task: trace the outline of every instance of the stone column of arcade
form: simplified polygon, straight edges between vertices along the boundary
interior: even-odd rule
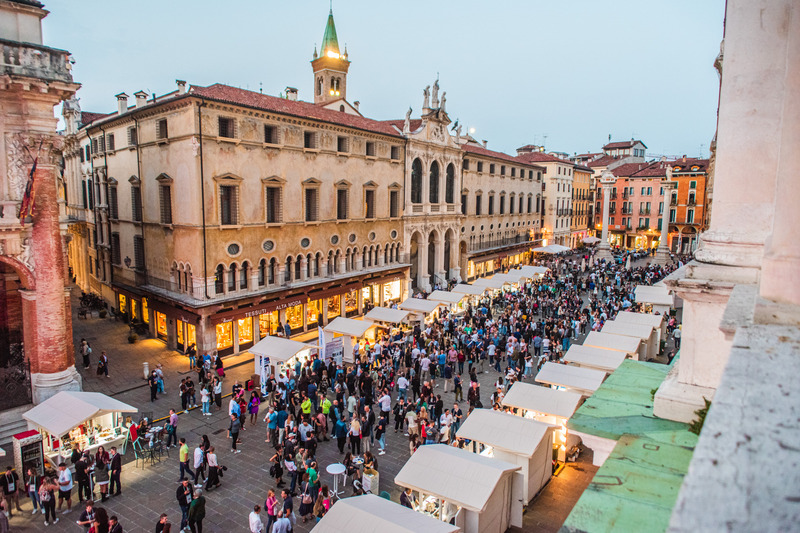
[[[33,401],[36,405],[62,390],[81,390],[81,378],[75,369],[68,301],[65,297],[64,258],[59,223],[59,213],[57,191],[58,162],[62,140],[56,135],[30,135],[27,140],[31,153],[38,153],[38,161],[34,178],[35,204],[30,241],[26,245],[30,247],[31,266],[35,273],[36,283],[35,295],[29,291],[23,295],[26,324],[26,330],[35,328],[33,344],[25,343],[25,350],[31,365],[31,374]]]
[[[610,251],[610,247],[608,241],[609,209],[611,192],[612,188],[616,181],[615,177],[610,171],[606,171],[601,175],[600,182],[603,188],[603,207],[602,230],[601,240],[598,245],[598,249],[596,253],[596,259],[611,259],[612,255]]]

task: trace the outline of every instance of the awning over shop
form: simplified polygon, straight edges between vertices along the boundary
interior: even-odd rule
[[[603,371],[607,373],[611,373],[616,370],[619,366],[627,357],[627,353],[623,351],[613,350],[584,345],[572,345],[569,349],[564,357],[564,361],[582,367]]]
[[[665,287],[640,285],[635,288],[635,298],[637,303],[643,303],[657,305],[674,306],[674,298]]]
[[[87,420],[115,412],[132,413],[138,412],[137,408],[98,392],[61,391],[23,414],[23,418],[33,425],[48,431],[52,435],[61,436]]]
[[[435,290],[427,297],[428,300],[433,301],[439,302],[445,304],[457,304],[464,298],[464,294],[457,293],[449,291]]]
[[[475,512],[482,512],[503,476],[510,472],[520,470],[519,466],[506,462],[472,453],[465,450],[441,444],[420,446],[415,453],[411,456],[394,479],[395,484],[430,495],[434,495],[454,504]]]
[[[354,337],[360,337],[364,335],[368,329],[374,325],[373,321],[366,320],[359,320],[341,317],[337,317],[324,328],[324,331],[333,333],[337,333]]]
[[[397,306],[401,309],[421,313],[432,313],[442,303],[418,298],[409,298]]]
[[[520,382],[516,382],[504,397],[502,402],[503,406],[526,410],[563,418],[570,418],[577,408],[581,401],[581,394],[569,391],[561,391],[542,386]]]
[[[571,389],[576,392],[579,392],[585,396],[590,396],[599,388],[606,376],[606,373],[602,371],[550,362],[546,362],[535,378],[537,382]]]
[[[316,348],[316,346],[287,339],[281,337],[271,336],[267,336],[252,347],[248,351],[257,356],[265,357],[269,358],[271,363],[281,362],[285,363],[304,350],[312,348]]]
[[[488,288],[484,286],[479,286],[463,283],[454,286],[451,292],[475,296],[479,296],[483,294]]]
[[[415,511],[373,494],[366,494],[359,496],[339,499],[324,516],[312,531],[320,533],[372,533],[377,531],[381,533],[455,533],[460,531],[459,527],[440,521],[435,518]]]
[[[627,336],[608,333],[592,331],[587,336],[583,344],[585,346],[592,346],[609,350],[617,350],[622,351],[634,357],[638,352],[641,341],[636,338]]]
[[[466,419],[457,432],[458,437],[478,442],[513,454],[528,457],[532,457],[543,440],[548,439],[553,429],[552,425],[490,409],[474,409]]]
[[[401,323],[411,313],[405,310],[382,307],[375,307],[366,314],[365,318],[376,322],[395,323]]]
[[[512,283],[496,276],[489,278],[478,278],[473,282],[473,286],[485,287],[491,289],[502,289],[503,286]]]

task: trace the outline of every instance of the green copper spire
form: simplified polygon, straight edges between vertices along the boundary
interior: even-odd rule
[[[322,42],[321,51],[321,56],[328,56],[329,53],[336,54],[334,57],[339,57],[339,45],[332,12],[331,8],[327,22]]]

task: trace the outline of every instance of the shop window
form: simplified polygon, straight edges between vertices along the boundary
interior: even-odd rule
[[[394,301],[398,301],[401,296],[401,283],[399,279],[394,281],[383,284],[383,296],[384,306],[387,302]]]
[[[321,319],[322,309],[322,300],[309,300],[306,307],[306,323],[311,327],[319,324]]]
[[[341,315],[341,296],[337,295],[328,298],[327,318],[331,320]]]
[[[347,317],[352,316],[358,313],[358,290],[352,290],[345,294],[345,312]]]
[[[127,311],[127,299],[125,295],[123,294],[119,294],[118,299],[119,304],[118,305],[118,309],[121,314],[125,314]]]
[[[130,304],[131,302],[131,319],[134,320],[139,318],[138,308],[137,304],[137,300],[131,299]]]
[[[181,320],[176,320],[176,334],[177,344],[179,349],[186,350],[187,346],[185,343],[185,323]]]
[[[142,321],[147,324],[149,324],[149,309],[148,302],[147,298],[143,297],[141,301],[142,317]]]
[[[186,328],[186,337],[188,346],[196,346],[196,326],[192,324],[187,323]]]
[[[217,346],[217,351],[228,349],[233,347],[233,343],[232,322],[225,322],[223,323],[217,324],[216,328]]]
[[[246,345],[253,343],[253,321],[251,317],[241,319],[237,319],[239,350],[248,347]]]
[[[277,334],[279,319],[279,311],[274,311],[272,312],[264,313],[259,315],[259,334],[261,338],[263,338],[269,335],[273,335]]]
[[[295,305],[297,306],[290,307],[286,309],[286,319],[293,333],[302,331],[303,327],[303,305]]]
[[[156,332],[159,339],[166,341],[167,339],[167,321],[165,313],[155,312],[156,324]]]

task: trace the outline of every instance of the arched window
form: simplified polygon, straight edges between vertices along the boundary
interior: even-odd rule
[[[434,161],[431,164],[429,178],[429,203],[435,204],[439,203],[439,183],[440,173],[439,166],[438,162]]]
[[[334,274],[339,273],[340,268],[339,266],[339,262],[341,258],[341,250],[337,249],[334,256],[334,266],[333,270]]]
[[[191,266],[187,264],[184,268],[184,289],[191,294],[193,294],[193,283]]]
[[[411,183],[411,203],[422,203],[422,162],[417,158],[412,162]]]
[[[314,275],[315,277],[319,277],[321,275],[320,270],[320,266],[322,258],[322,256],[321,252],[317,252],[315,256],[314,263]]]
[[[258,286],[264,286],[266,282],[266,278],[267,264],[266,259],[261,259],[259,263],[258,278]]]
[[[295,260],[295,264],[294,269],[295,267],[294,278],[295,280],[299,280],[302,279],[302,264],[303,256],[299,255],[298,255]]]
[[[249,281],[248,278],[250,273],[249,270],[249,264],[246,260],[242,265],[240,273],[240,281],[239,285],[240,289],[244,290],[248,289],[248,285]]]
[[[371,256],[371,254],[368,250],[366,246],[364,246],[362,250],[362,268],[366,268],[369,264]]]
[[[293,260],[291,256],[290,256],[286,258],[284,281],[288,283],[289,282],[291,282],[292,278],[292,262]]]
[[[271,258],[269,262],[268,279],[268,284],[272,284],[276,283],[278,268],[277,261],[275,258]]]
[[[321,76],[317,81],[317,95],[321,95],[322,94],[323,86],[323,80]]]
[[[224,266],[220,264],[217,267],[215,273],[215,294],[222,294],[224,291],[223,279],[224,273]]]
[[[454,204],[455,173],[455,168],[452,163],[447,166],[446,173],[446,187],[445,202],[449,204]]]
[[[236,283],[237,265],[234,263],[230,265],[228,273],[228,291],[231,292],[236,290]]]

